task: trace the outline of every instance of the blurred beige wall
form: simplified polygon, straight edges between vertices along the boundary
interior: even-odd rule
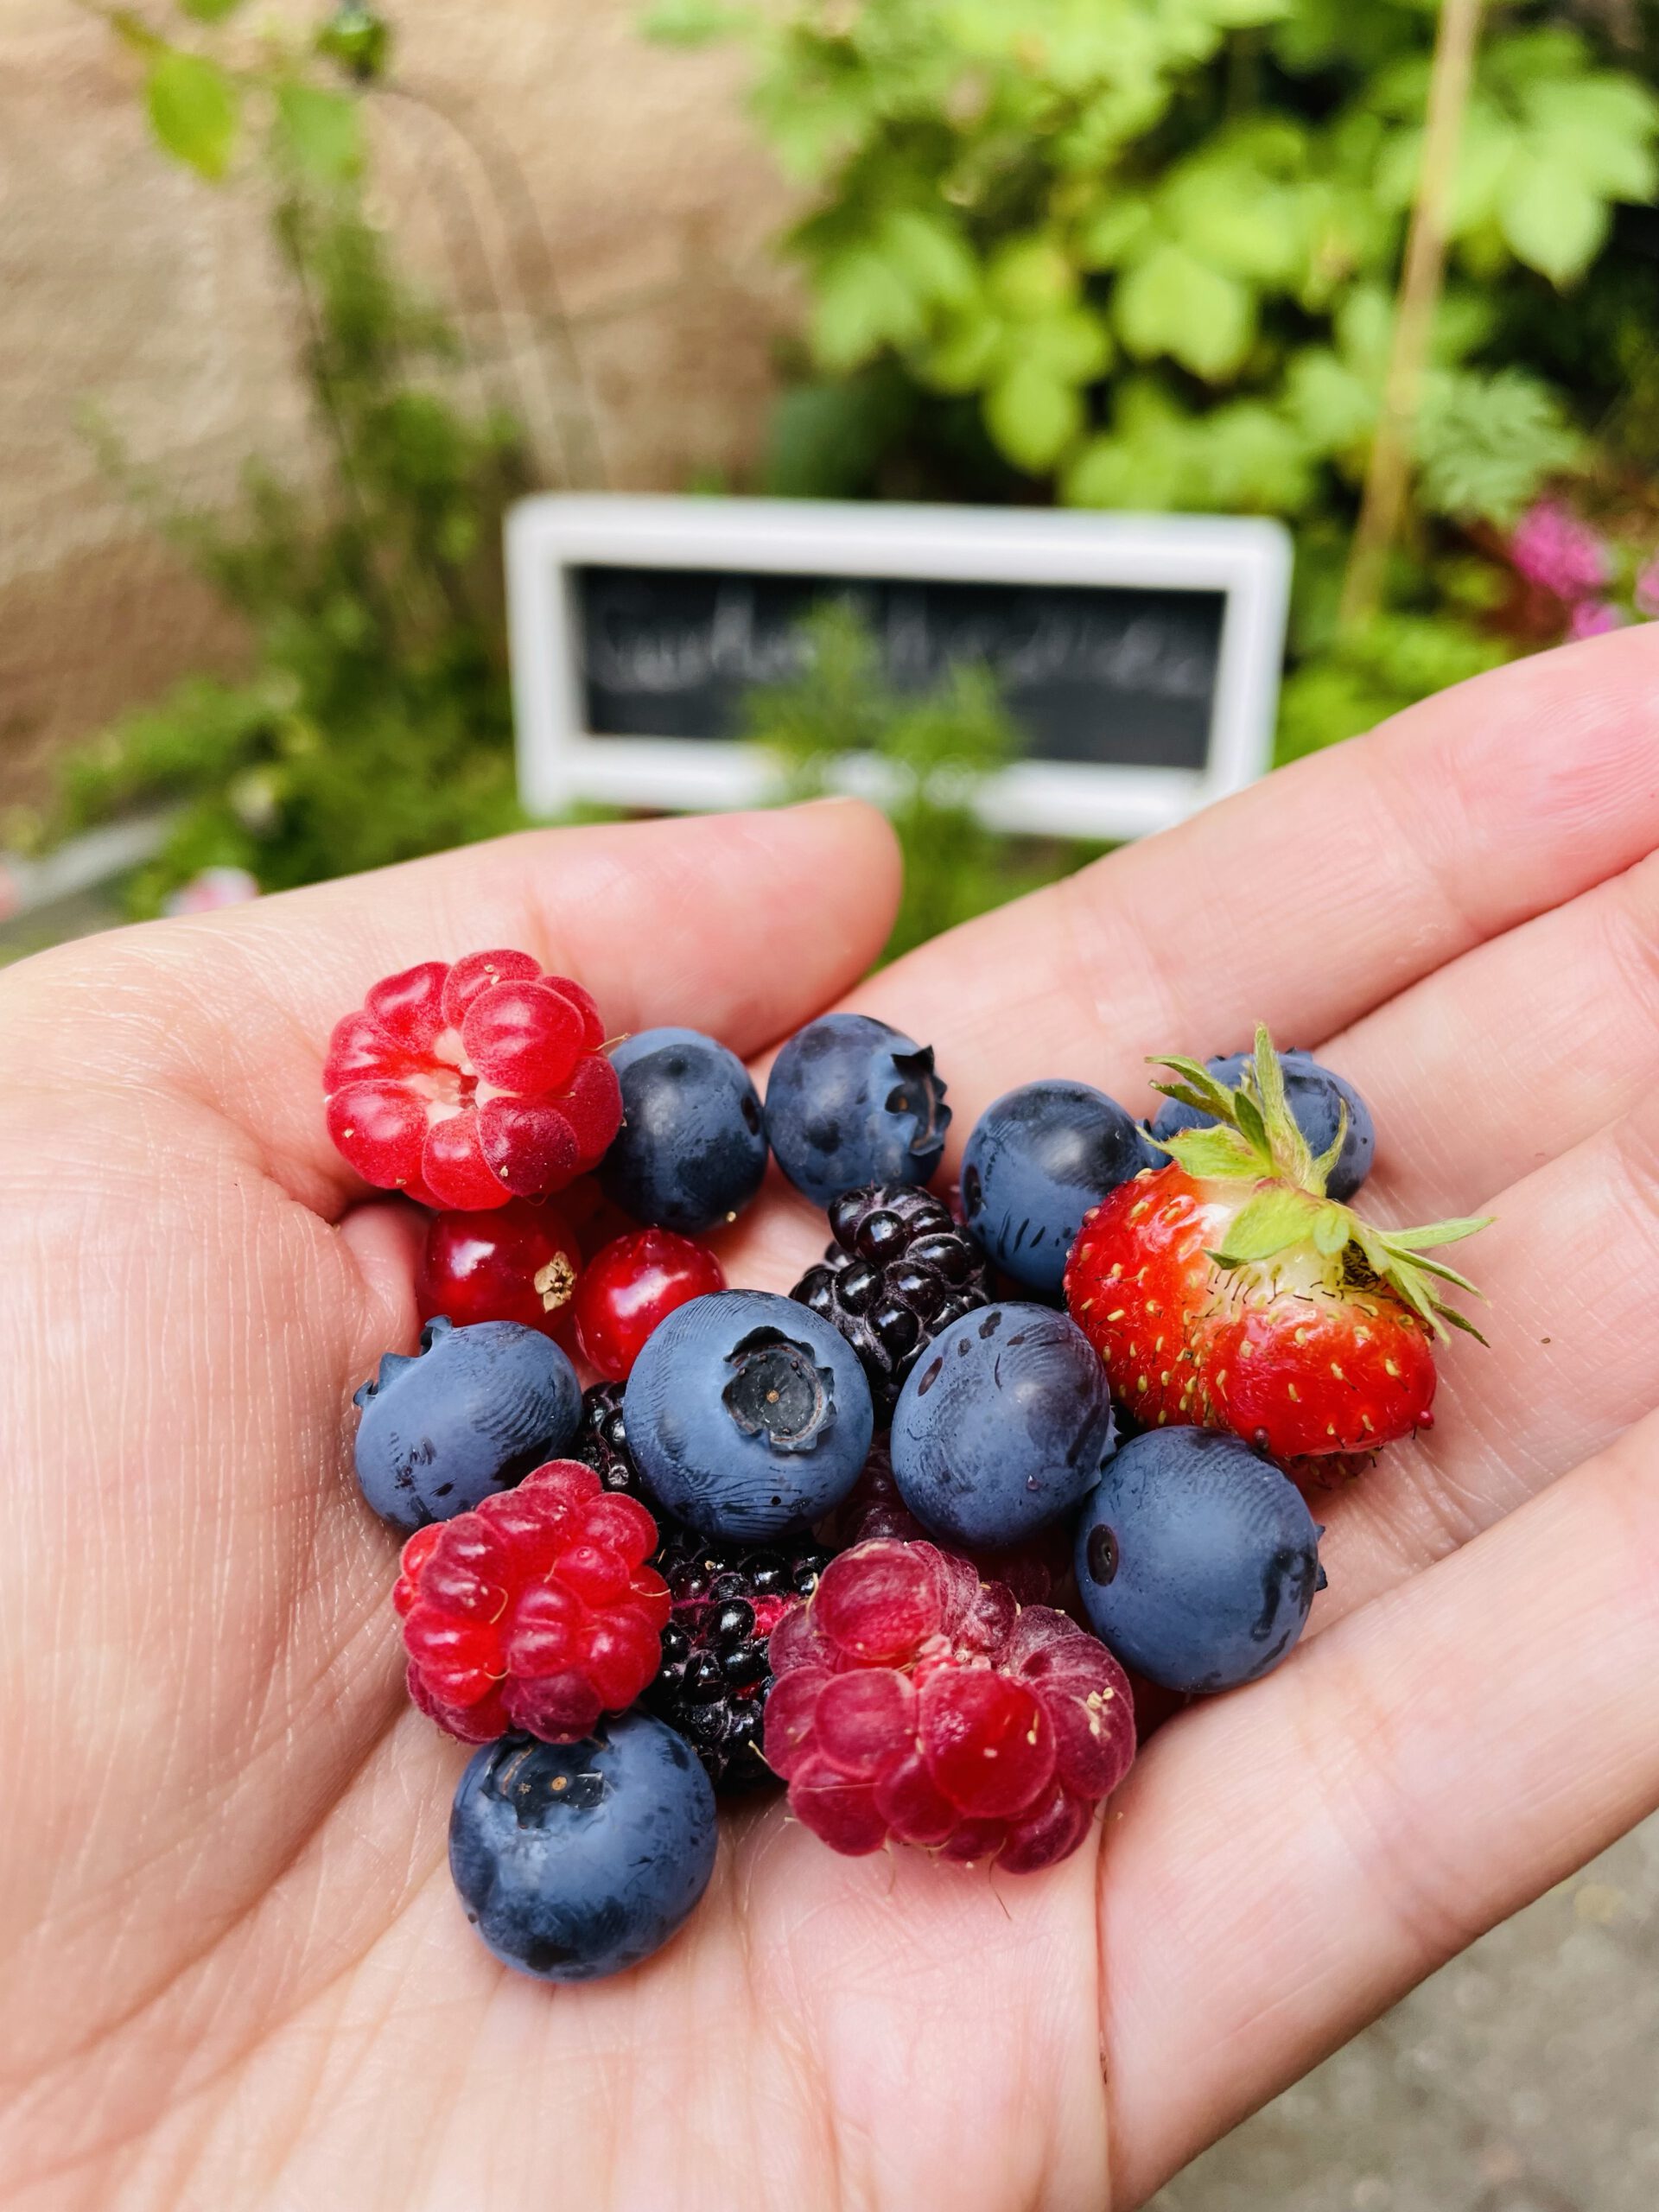
[[[243,461],[259,454],[292,471],[308,466],[308,426],[292,367],[295,313],[265,238],[257,189],[208,187],[160,156],[144,136],[133,60],[73,0],[0,0],[0,806],[38,792],[49,750],[192,666],[234,664],[242,644],[228,620],[111,486],[79,424],[94,405],[176,499],[207,505],[230,499]],[[786,212],[778,178],[742,121],[734,56],[655,51],[636,36],[631,0],[388,0],[397,33],[397,79],[452,111],[458,130],[413,100],[380,102],[380,203],[416,267],[461,313],[477,387],[528,416],[547,481],[559,481],[574,407],[544,312],[549,261],[575,344],[607,482],[616,487],[676,488],[697,469],[739,469],[753,454],[775,334],[789,306],[766,244]]]

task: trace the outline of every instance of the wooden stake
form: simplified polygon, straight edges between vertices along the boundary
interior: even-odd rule
[[[1410,219],[1378,425],[1370,459],[1340,604],[1340,621],[1345,629],[1361,625],[1377,611],[1388,558],[1400,527],[1411,469],[1421,383],[1444,279],[1447,220],[1463,124],[1471,86],[1483,0],[1442,0],[1432,62],[1420,178]]]

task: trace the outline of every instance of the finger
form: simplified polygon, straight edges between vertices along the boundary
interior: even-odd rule
[[[1377,1163],[1363,1205],[1380,1204],[1395,1221],[1476,1212],[1497,1192],[1634,1109],[1659,1076],[1659,860],[1650,857],[1564,906],[1469,952],[1319,1048],[1319,1056],[1354,1081],[1374,1110],[1378,1128]]]
[[[1440,1350],[1433,1427],[1388,1451],[1361,1478],[1315,1508],[1328,1529],[1321,1550],[1332,1583],[1315,1624],[1326,1623],[1463,1543],[1601,1448],[1659,1404],[1659,1319],[1641,1287],[1659,1272],[1659,1100],[1647,1099],[1633,1113],[1495,1198],[1496,1220],[1471,1251],[1491,1307],[1480,1314],[1489,1349],[1460,1337]]]
[[[1552,1885],[1659,1805],[1659,1741],[1651,1725],[1659,1658],[1659,1420],[1652,1420],[1474,1544],[1345,1623],[1262,1685],[1180,1716],[1154,1740],[1109,1815],[1100,1888],[1105,2053],[1113,2108],[1114,2203],[1128,2212],[1201,2147],[1292,2081],[1484,1930]]]
[[[1150,1103],[1143,1056],[1178,1049],[1208,1053],[1236,1048],[1261,1019],[1287,1043],[1328,1038],[1451,959],[1623,870],[1659,843],[1659,779],[1654,772],[1651,699],[1659,668],[1659,632],[1648,627],[1514,664],[1409,709],[1370,734],[1291,767],[1166,834],[1120,850],[1077,875],[934,941],[872,980],[858,1004],[935,1046],[957,1109],[958,1139],[995,1092],[1027,1078],[1064,1072],[1100,1084],[1135,1109]]]
[[[331,1027],[378,978],[419,962],[497,945],[518,948],[588,985],[613,1034],[664,1021],[704,1029],[747,1054],[807,1018],[866,970],[889,930],[899,887],[896,844],[882,817],[856,801],[832,800],[799,808],[632,825],[533,832],[278,898],[207,920],[151,925],[35,962],[14,982],[14,1023],[28,1030],[38,1067],[69,1039],[112,1080],[176,1080],[249,1134],[264,1166],[310,1205],[329,1211],[361,1188],[329,1144],[321,1115],[319,1073]]]

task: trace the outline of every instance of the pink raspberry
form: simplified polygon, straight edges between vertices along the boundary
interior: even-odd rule
[[[451,1735],[485,1743],[518,1728],[554,1743],[589,1736],[602,1713],[624,1711],[641,1695],[658,1673],[671,1602],[667,1584],[646,1561],[658,1541],[653,1516],[634,1499],[604,1490],[597,1473],[576,1462],[554,1461],[533,1471],[513,1491],[487,1498],[476,1509],[421,1529],[404,1545],[394,1598],[410,1658],[408,1685],[413,1700]]]
[[[375,984],[361,1008],[336,1025],[323,1073],[328,1131],[341,1154],[367,1181],[435,1207],[480,1211],[559,1190],[597,1164],[620,1126],[621,1102],[617,1076],[601,1049],[606,1033],[594,1002],[579,983],[543,973],[526,953],[499,950],[474,953],[452,964],[429,962]]]
[[[765,1710],[765,1756],[788,1783],[791,1810],[827,1844],[852,1856],[875,1852],[893,1836],[960,1860],[995,1859],[1008,1872],[1033,1871],[1065,1859],[1084,1840],[1093,1807],[1119,1784],[1135,1754],[1132,1694],[1122,1669],[1103,1645],[1067,1617],[1040,1605],[1021,1608],[1004,1585],[982,1582],[972,1566],[925,1542],[877,1540],[861,1543],[830,1561],[809,1602],[779,1623],[769,1644],[775,1683]]]

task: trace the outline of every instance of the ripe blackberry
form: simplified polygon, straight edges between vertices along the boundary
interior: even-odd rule
[[[662,1637],[662,1667],[646,1698],[652,1708],[689,1739],[716,1787],[733,1789],[772,1780],[761,1753],[762,1710],[772,1681],[768,1654],[770,1636],[779,1620],[813,1592],[830,1553],[805,1539],[793,1539],[776,1547],[730,1545],[677,1528],[665,1535],[653,1562],[669,1586],[672,1611]]]
[[[832,1203],[828,1214],[836,1241],[791,1294],[833,1325],[856,1352],[868,1377],[879,1421],[889,1420],[904,1382],[926,1344],[949,1324],[989,1301],[983,1255],[941,1199],[918,1186],[885,1182],[848,1192]]]
[[[623,1407],[625,1384],[603,1381],[588,1389],[583,1395],[580,1425],[570,1447],[570,1456],[594,1469],[606,1490],[633,1496],[655,1510],[627,1444]]]

